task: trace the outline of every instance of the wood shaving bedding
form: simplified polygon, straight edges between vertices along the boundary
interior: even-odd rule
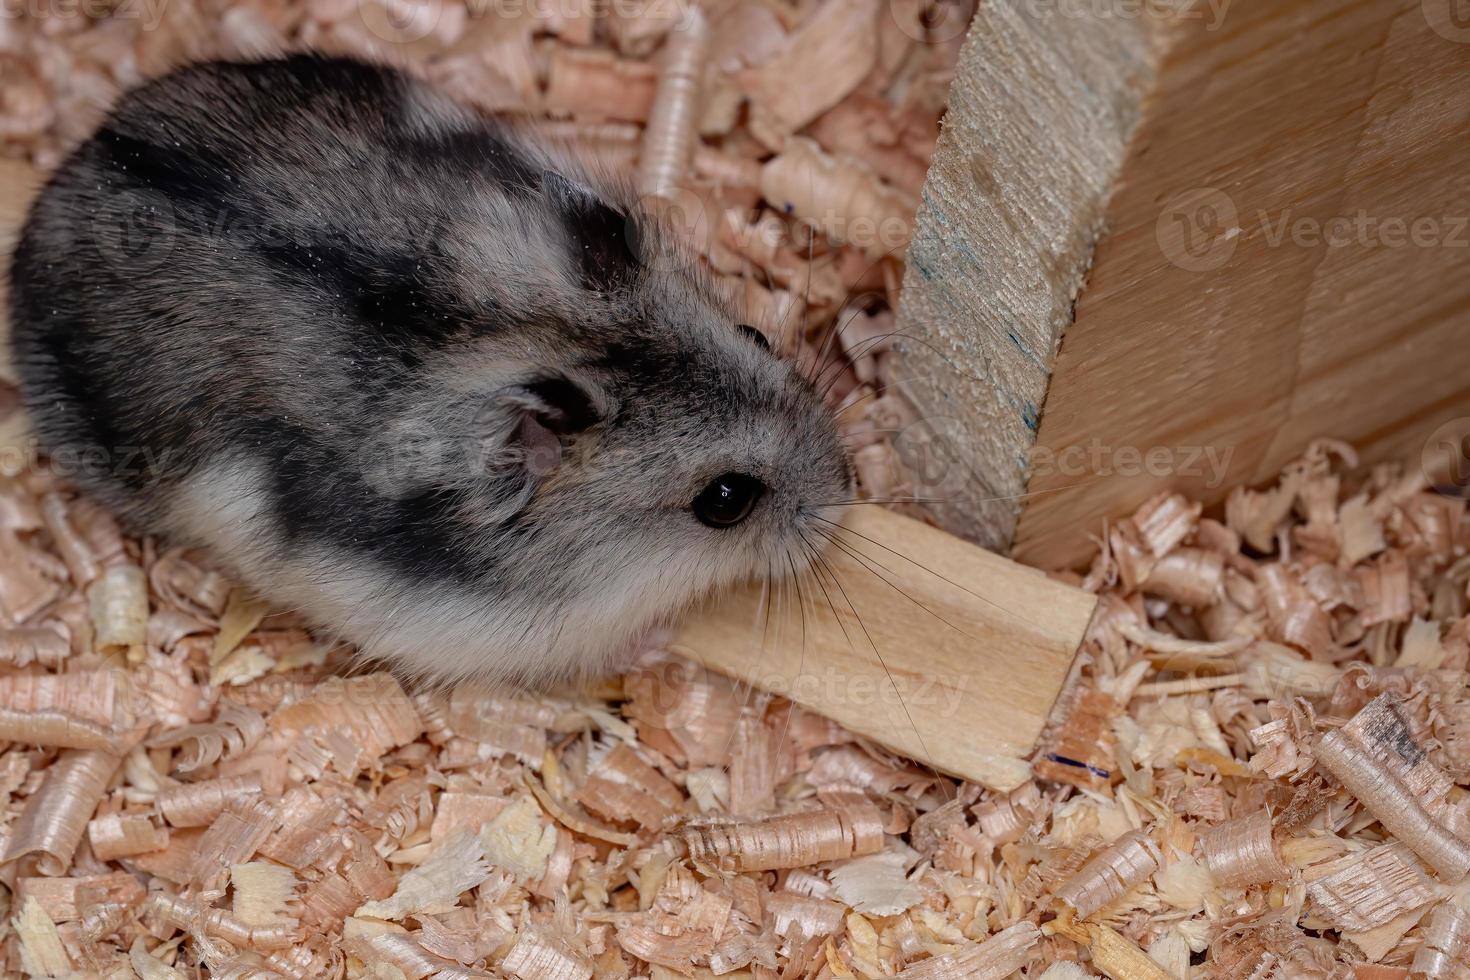
[[[1380,607],[1369,591],[1296,595],[1317,607],[1331,631],[1319,649],[1284,643],[1266,614],[1266,589],[1237,590],[1243,614],[1224,637],[1204,626],[1210,607],[1181,607],[1124,580],[1112,548],[1083,577],[1105,600],[1086,644],[1084,667],[1034,762],[1035,777],[1008,794],[957,782],[890,754],[805,711],[653,650],[629,674],[543,695],[475,688],[414,692],[385,673],[340,674],[347,650],[303,666],[281,654],[265,675],[223,687],[209,683],[218,636],[243,648],[284,627],[273,613],[239,615],[249,600],[215,586],[203,558],[128,540],[102,560],[92,542],[68,564],[44,521],[21,535],[22,544],[67,566],[57,604],[76,590],[70,569],[129,570],[149,587],[141,653],[89,639],[61,660],[5,666],[2,706],[19,724],[0,760],[4,790],[5,970],[55,976],[542,977],[1098,977],[1463,977],[1470,932],[1466,842],[1470,837],[1470,755],[1466,751],[1470,521],[1461,502],[1434,503],[1449,525],[1417,523],[1432,494],[1387,466],[1352,476],[1337,450],[1318,445],[1283,478],[1294,499],[1258,554],[1226,512],[1221,525],[1181,500],[1149,502],[1131,533],[1164,553],[1205,551],[1255,583],[1277,570],[1305,582],[1342,554],[1299,545],[1335,534],[1343,509],[1374,516],[1385,546],[1344,571],[1401,562],[1408,584],[1389,633],[1361,627]],[[62,519],[80,502],[35,473],[2,487],[18,501],[60,500]],[[1319,482],[1332,481],[1335,511],[1324,504]]]
[[[1432,494],[1413,470],[1354,474],[1351,448],[1323,441],[1267,488],[1239,488],[1216,515],[1165,492],[1105,532],[1105,549],[1080,583],[1102,596],[1081,672],[1027,778],[1008,794],[956,782],[865,742],[830,722],[654,650],[629,674],[553,695],[408,690],[382,672],[341,676],[347,656],[234,589],[202,556],[125,539],[105,512],[32,472],[0,480],[0,759],[4,975],[178,977],[851,978],[958,978],[1463,977],[1470,948],[1470,697],[1470,529],[1463,502]],[[862,224],[908,229],[957,47],[922,42],[926,2],[707,2],[707,67],[691,113],[690,51],[673,43],[673,5],[382,3],[173,0],[156,25],[120,16],[0,20],[0,151],[51,167],[119,90],[184,59],[311,47],[398,61],[488,111],[532,115],[554,134],[632,171],[649,141],[649,188],[701,210],[696,241],[714,271],[745,290],[759,327],[808,367],[835,361],[832,389],[868,495],[902,500],[914,490],[892,437],[920,422],[888,386],[899,376],[887,336],[902,259]]]

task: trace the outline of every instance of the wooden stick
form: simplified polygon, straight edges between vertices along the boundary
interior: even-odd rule
[[[1068,674],[1094,609],[1095,597],[923,524],[876,507],[854,507],[842,545],[828,553],[836,577],[803,575],[800,604],[790,585],[778,589],[768,604],[758,586],[725,597],[690,617],[673,648],[721,671],[805,705],[905,755],[997,789],[1012,789],[1027,777],[1023,758],[1032,750]]]
[[[923,524],[874,507],[852,507],[849,533],[829,557],[837,578],[804,576],[799,607],[795,588],[780,589],[767,622],[758,587],[738,592],[692,618],[678,637],[677,648],[713,668],[788,697],[910,757],[990,786],[1010,790],[1027,777],[1023,756],[1030,754],[1068,673],[1095,605],[1094,597]],[[0,246],[11,240],[36,181],[30,168],[0,161]],[[0,367],[0,379],[13,377],[7,364]],[[4,328],[4,359],[8,362],[8,328]]]

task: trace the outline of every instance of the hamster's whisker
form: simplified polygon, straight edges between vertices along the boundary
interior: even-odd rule
[[[919,745],[925,759],[933,757],[927,746],[893,674],[861,616],[842,585],[832,565],[822,555],[814,553],[812,558],[818,567],[825,570],[861,629],[889,682]],[[953,799],[953,790],[933,766],[929,765],[930,770],[946,788],[946,796]],[[833,608],[834,617],[840,621],[835,605]],[[821,584],[820,574],[817,580]],[[825,584],[822,591],[826,592]],[[831,601],[829,592],[829,606]]]
[[[762,579],[760,601],[752,623],[753,634],[758,621],[760,625],[758,640],[754,636],[752,641],[759,651],[757,658],[758,669],[770,647],[769,632],[771,624],[771,606],[775,598],[773,563],[768,555],[767,560],[767,575]],[[754,680],[733,678],[734,701],[742,705],[747,704],[751,695],[755,690]],[[738,729],[732,726],[722,753],[727,758],[731,756]],[[725,769],[728,776],[729,765],[725,765]]]
[[[1017,614],[1012,610],[977,592],[949,578],[903,554],[859,532],[813,514],[814,519],[869,543],[907,562],[915,567],[956,588],[976,598],[1009,617],[1039,630],[1045,630],[1042,625]]]
[[[797,596],[801,634],[801,643],[797,675],[799,677],[804,667],[807,644],[807,627],[805,598],[800,586],[800,576],[797,571],[795,561],[789,546],[786,550],[786,556],[793,573],[791,584]],[[779,757],[784,748],[790,729],[792,712],[788,711],[775,747],[775,756]]]
[[[849,362],[867,352],[874,343],[881,341],[883,337],[865,339],[854,346],[855,350],[847,352],[848,356],[843,358],[841,344],[827,349],[834,338],[840,338],[841,333],[863,310],[855,307],[843,322],[840,316],[835,317],[827,338],[816,356],[810,377],[813,385],[823,397],[842,375],[842,368]],[[829,381],[822,381],[830,371],[831,377]]]
[[[999,495],[986,497],[962,495],[926,498],[920,497],[856,498],[819,502],[812,505],[819,507],[836,507],[905,504],[934,504],[979,503],[1013,501],[1075,489],[1086,483],[1076,483],[1058,487],[1007,495]]]
[[[967,638],[978,642],[978,638],[949,621],[879,572],[878,567],[891,574],[895,574],[892,569],[870,557],[860,553],[822,528],[814,529],[840,551],[855,561],[864,569],[924,611],[957,633]]]
[[[797,599],[797,604],[801,633],[801,649],[798,672],[803,668],[807,642],[806,600],[801,587],[801,579],[800,574],[796,568],[794,557],[788,547],[786,553],[787,559],[792,571],[792,583]]]
[[[811,267],[813,262],[816,237],[816,229],[804,220],[797,223],[806,226],[808,240],[806,274],[806,279],[803,286],[802,323],[799,341],[805,340],[806,335],[809,325],[809,312],[810,290],[812,275]],[[811,186],[810,191],[815,191],[815,179],[813,173],[808,173],[808,179]],[[800,344],[798,343],[797,370],[800,374]]]
[[[845,308],[854,297],[856,290],[855,285],[864,279],[875,268],[902,249],[907,247],[907,244],[895,246],[885,251],[870,263],[854,280],[854,286],[848,288],[841,300],[836,305],[838,310]]]
[[[839,337],[844,326],[838,326],[844,322],[842,315],[845,306],[839,306],[825,337],[812,354],[812,362],[807,376],[811,378],[815,387],[817,379],[828,367],[828,357],[840,350],[840,346],[832,347],[833,340]],[[854,307],[844,321],[849,324],[862,310]]]
[[[918,343],[927,343],[920,338],[905,331],[892,331],[872,336],[859,341],[848,354],[847,361],[856,361],[888,340],[895,338],[912,340]],[[829,367],[833,369],[831,377],[817,389],[820,397],[825,398],[842,376],[842,368],[845,362],[839,358]],[[901,383],[920,379],[915,377],[895,379]],[[931,376],[938,376],[938,371]]]
[[[814,256],[815,234],[810,234],[808,238],[808,250],[805,283],[803,284],[802,321],[799,334],[804,337],[809,329],[810,317],[810,289],[812,277],[811,268]],[[799,360],[797,371],[800,373]]]

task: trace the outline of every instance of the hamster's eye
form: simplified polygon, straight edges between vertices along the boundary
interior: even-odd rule
[[[736,328],[744,333],[755,343],[763,349],[768,351],[771,349],[769,340],[762,332],[752,325],[746,324],[739,324]]]
[[[707,526],[718,529],[731,527],[745,521],[767,488],[759,479],[743,474],[733,472],[719,476],[708,484],[692,502],[691,507],[696,517]]]

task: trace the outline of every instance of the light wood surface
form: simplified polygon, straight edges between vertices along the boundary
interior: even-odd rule
[[[1085,562],[1093,550],[1087,536],[1165,487],[1217,502],[1234,486],[1269,480],[1313,439],[1333,435],[1358,446],[1366,461],[1418,457],[1440,424],[1470,417],[1470,26],[1456,17],[1455,0],[1239,0],[1189,5],[1152,34],[1158,65],[1121,165],[1108,170],[1107,141],[1068,135],[1065,146],[1088,149],[1099,165],[1075,171],[1105,182],[1093,197],[1108,201],[1087,279],[1070,314],[1070,276],[1058,276],[1043,231],[1060,246],[1095,227],[1068,169],[1035,160],[1032,135],[1075,125],[1079,107],[1106,111],[1108,94],[1128,91],[1093,63],[1076,73],[1101,87],[1038,84],[1071,92],[1071,102],[1018,95],[1028,71],[1063,79],[1050,62],[1082,33],[1099,42],[1127,36],[1117,17],[1082,4],[1069,16],[1048,15],[1050,32],[1029,38],[1008,4],[983,4],[959,69],[941,148],[930,176],[904,294],[900,327],[937,346],[957,367],[914,348],[915,364],[937,365],[932,389],[916,394],[954,462],[929,469],[949,477],[917,492],[948,499],[933,512],[946,527],[1044,568]],[[923,279],[926,233],[942,257],[938,286]],[[1098,56],[1127,64],[1127,49],[1105,49]]]
[[[1025,455],[1034,443],[1059,339],[1072,321],[1074,305],[1103,227],[1103,215],[1153,74],[1155,22],[1139,17],[1059,16],[1056,4],[984,2],[979,7],[959,59],[942,131],[923,192],[907,262],[899,312],[902,387],[926,421],[898,438],[896,448],[911,470],[925,475],[917,496],[945,499],[934,514],[949,527],[991,548],[1008,548],[1026,488]]]
[[[931,527],[875,507],[855,508],[843,540],[861,559],[835,550],[830,558],[839,585],[806,578],[800,608],[788,589],[768,605],[760,588],[750,588],[692,616],[679,635],[674,649],[739,679],[786,696],[908,756],[991,786],[1004,787],[1023,769],[1018,760],[1031,752],[1069,672],[1096,603],[1094,597]]]
[[[1438,425],[1470,411],[1470,24],[1455,34],[1446,0],[1240,0],[1214,32],[1200,21],[1180,21],[1107,215],[1108,229],[1056,362],[1037,442],[1051,459],[1097,444],[1111,473],[1035,473],[1012,554],[1042,566],[1075,563],[1088,555],[1085,536],[1109,516],[1125,514],[1162,487],[1174,486],[1207,501],[1220,500],[1232,486],[1269,480],[1314,437],[1335,436],[1355,444],[1368,460],[1418,456]],[[1116,464],[1124,447],[1172,461],[1172,472],[1126,476]],[[1192,454],[1210,450],[1227,465],[1182,472]],[[1395,229],[1423,225],[1420,245]],[[1337,245],[1313,237],[1316,228],[1334,231]]]

